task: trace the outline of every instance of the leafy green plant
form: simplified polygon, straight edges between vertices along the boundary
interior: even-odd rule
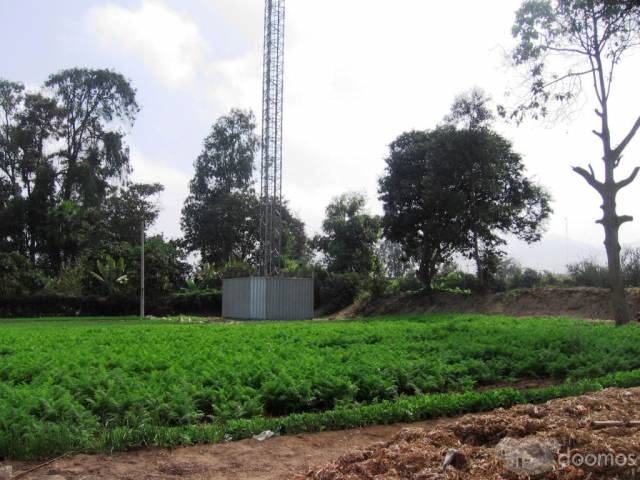
[[[222,440],[226,434],[239,439],[269,429],[283,434],[417,420],[495,408],[593,391],[606,386],[640,386],[640,329],[631,325],[616,329],[610,324],[551,318],[518,318],[472,315],[434,315],[394,317],[344,322],[268,322],[231,325],[156,319],[143,321],[135,318],[4,320],[0,334],[0,458],[29,458],[54,455],[72,450],[89,452],[127,449],[145,445],[171,446]],[[493,387],[536,378],[566,383],[531,391]]]
[[[116,293],[128,284],[128,277],[126,273],[126,267],[124,259],[121,257],[116,260],[108,254],[103,261],[97,260],[97,272],[91,271],[90,273],[92,277],[102,284],[107,294],[112,294]]]

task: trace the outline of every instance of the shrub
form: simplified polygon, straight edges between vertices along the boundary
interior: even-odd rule
[[[222,286],[221,272],[216,269],[214,265],[210,263],[202,262],[198,266],[195,272],[194,279],[195,285],[200,289],[210,290],[215,289],[220,290]]]
[[[365,282],[365,288],[369,293],[373,299],[380,298],[384,296],[387,292],[389,288],[390,284],[388,279],[382,275],[371,275]]]
[[[316,305],[325,308],[329,311],[336,311],[346,307],[353,303],[363,286],[363,278],[358,273],[324,273],[316,277]]]
[[[161,236],[152,236],[145,241],[145,292],[148,299],[163,299],[182,288],[184,284],[191,267],[186,263],[184,253],[176,241],[167,241]],[[127,285],[121,285],[118,289],[122,295],[137,296],[140,283],[140,247],[124,242],[118,243],[104,243],[99,245],[88,254],[88,270],[94,270],[98,261],[104,262],[105,258],[123,259],[126,269],[125,273],[128,280]],[[105,292],[105,285],[88,272],[85,281],[85,293],[96,294],[101,294]]]
[[[117,296],[106,297],[92,296],[70,296],[55,294],[39,293],[28,296],[17,296],[0,298],[0,317],[35,317],[58,316],[76,316],[80,315],[93,316],[110,316],[134,314],[138,312],[139,304],[136,298]]]
[[[622,256],[621,260],[622,266],[622,271],[625,285],[629,287],[640,287],[640,248],[630,248],[622,250]]]
[[[459,271],[455,271],[436,277],[435,283],[434,287],[441,290],[460,291],[466,291],[475,290],[477,285],[477,280],[475,275]]]
[[[240,278],[252,276],[256,274],[256,270],[253,266],[246,262],[236,259],[229,259],[225,264],[221,272],[221,278]]]
[[[415,273],[411,273],[404,276],[393,279],[390,283],[390,290],[393,292],[411,292],[423,290],[424,286],[417,277]]]
[[[572,283],[577,286],[605,288],[609,287],[608,276],[608,270],[606,267],[599,264],[594,260],[590,259],[587,259],[580,262],[568,265],[567,267]]]
[[[15,251],[10,253],[0,253],[0,297],[5,296],[9,297],[14,296],[28,295],[43,288],[45,281],[44,275],[36,269],[26,257]]]
[[[189,314],[220,315],[222,306],[222,294],[220,290],[199,290],[186,292],[175,294],[170,296],[166,308],[168,314]]]
[[[59,274],[55,277],[47,280],[42,293],[46,293],[50,294],[55,293],[67,296],[82,296],[85,289],[85,278],[87,274],[87,261],[84,255],[72,261],[63,264]]]
[[[6,318],[17,317],[76,316],[106,316],[135,315],[139,313],[139,300],[136,296],[124,295],[113,295],[106,297],[92,295],[84,296],[70,296],[51,293],[38,293],[30,296],[20,296],[0,297],[0,317]],[[221,311],[222,297],[220,290],[206,290],[169,295],[161,299],[149,299],[145,306],[146,313],[152,315],[174,315],[181,314],[204,315],[219,315]]]

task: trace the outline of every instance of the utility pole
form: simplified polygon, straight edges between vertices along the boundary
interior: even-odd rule
[[[143,319],[145,318],[145,225],[144,220],[141,223],[141,254],[140,285],[140,318]]]

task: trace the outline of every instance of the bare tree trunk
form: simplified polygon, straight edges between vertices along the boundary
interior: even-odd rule
[[[627,222],[634,221],[632,216],[618,216],[616,200],[618,192],[634,181],[640,171],[640,168],[635,168],[633,172],[627,179],[616,182],[614,173],[620,162],[622,153],[640,126],[640,118],[629,133],[616,149],[612,147],[611,136],[609,125],[608,97],[610,92],[605,79],[597,20],[594,12],[593,17],[593,49],[589,57],[593,71],[594,89],[600,105],[600,110],[595,110],[601,121],[601,130],[592,132],[602,141],[605,176],[603,183],[597,180],[593,168],[589,165],[589,171],[575,166],[574,171],[583,177],[600,195],[603,201],[602,207],[603,215],[602,219],[596,222],[603,225],[605,236],[604,244],[606,249],[608,264],[610,291],[610,300],[616,324],[621,325],[628,323],[631,319],[630,312],[627,304],[621,266],[619,234],[620,226]]]
[[[474,239],[474,258],[476,265],[477,272],[478,290],[481,293],[486,293],[486,279],[485,270],[481,256],[479,247],[478,242],[477,235]]]
[[[610,300],[616,324],[621,325],[628,323],[631,319],[629,309],[627,304],[621,266],[621,260],[620,256],[621,248],[619,240],[619,230],[620,226],[627,218],[618,217],[616,210],[616,185],[605,185],[602,193],[603,201],[603,219],[599,221],[604,226],[605,238],[604,244],[606,249],[608,264],[608,270],[610,289]]]
[[[604,217],[596,222],[603,225],[605,236],[604,243],[607,255],[610,290],[610,299],[616,324],[621,325],[628,323],[631,319],[629,309],[627,305],[621,266],[621,248],[619,240],[619,229],[624,223],[634,221],[632,216],[618,216],[616,198],[619,191],[633,181],[638,174],[639,169],[635,169],[633,174],[625,180],[617,183],[614,179],[614,170],[618,163],[615,153],[608,149],[605,149],[604,161],[605,165],[605,182],[597,181],[591,166],[589,172],[579,167],[574,167],[574,171],[582,176],[600,195],[603,201],[602,207]]]

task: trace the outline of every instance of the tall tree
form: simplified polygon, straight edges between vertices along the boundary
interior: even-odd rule
[[[617,213],[617,194],[624,188],[632,183],[640,172],[640,167],[635,168],[630,176],[622,180],[616,180],[616,170],[620,165],[623,153],[640,128],[640,116],[628,131],[615,142],[610,126],[612,115],[609,105],[616,69],[627,53],[640,45],[640,6],[639,2],[608,0],[525,0],[517,13],[512,33],[519,43],[513,53],[515,65],[525,67],[531,92],[528,100],[517,107],[512,116],[521,119],[528,113],[535,118],[546,115],[552,102],[565,104],[575,98],[581,92],[583,79],[589,79],[598,105],[595,111],[599,125],[593,133],[601,140],[604,175],[599,179],[590,164],[588,169],[580,167],[572,168],[601,196],[603,216],[598,222],[604,227],[612,305],[617,325],[627,323],[631,318],[626,302],[621,270],[619,232],[620,226],[634,219]]]
[[[136,99],[136,93],[129,81],[120,74],[110,70],[97,70],[74,68],[51,75],[45,83],[45,87],[51,91],[61,110],[59,133],[62,145],[57,154],[63,166],[60,172],[61,198],[66,201],[73,200],[88,206],[98,205],[106,195],[109,181],[129,173],[129,153],[124,141],[124,133],[118,128],[120,124],[133,125],[139,109]]]
[[[512,233],[528,241],[539,240],[542,222],[548,217],[550,211],[548,195],[524,176],[524,168],[520,156],[512,151],[510,143],[495,133],[485,128],[457,130],[454,126],[442,126],[432,131],[405,133],[391,144],[385,174],[380,180],[379,193],[384,205],[383,225],[386,238],[401,244],[407,255],[419,264],[418,275],[428,289],[438,269],[456,251],[476,260],[480,287],[484,287],[489,273],[501,253],[499,247],[505,243],[500,234]]]
[[[195,162],[195,174],[190,184],[190,192],[182,211],[182,227],[185,234],[185,241],[190,251],[199,251],[203,261],[220,267],[231,258],[245,261],[249,260],[255,251],[258,234],[254,225],[259,209],[259,204],[253,188],[253,173],[255,158],[259,143],[255,130],[255,118],[253,113],[234,109],[228,114],[217,120],[204,142],[204,149]]]
[[[1,186],[0,215],[3,219],[0,236],[5,250],[15,250],[28,256],[34,264],[39,245],[43,243],[47,211],[51,205],[55,186],[55,175],[51,161],[45,151],[46,143],[55,138],[56,122],[58,111],[54,101],[37,93],[25,93],[22,84],[0,80],[0,108],[2,120],[0,125],[0,182]]]
[[[6,251],[18,251],[55,275],[63,264],[71,260],[87,247],[103,239],[131,235],[118,225],[132,221],[139,223],[132,208],[124,208],[124,203],[141,201],[135,208],[145,210],[150,222],[158,212],[151,212],[143,197],[157,186],[130,185],[126,177],[130,170],[128,152],[121,127],[133,122],[138,109],[133,88],[120,74],[106,70],[69,69],[50,76],[42,92],[26,92],[22,84],[0,80],[0,200],[0,248]],[[117,215],[110,214],[109,208],[122,207]]]
[[[326,209],[326,215],[322,225],[323,234],[314,237],[314,245],[325,257],[327,268],[330,272],[344,273],[351,272],[366,275],[381,268],[376,253],[376,246],[380,238],[381,230],[379,217],[367,213],[366,208],[367,198],[361,193],[346,193],[334,199]]]

